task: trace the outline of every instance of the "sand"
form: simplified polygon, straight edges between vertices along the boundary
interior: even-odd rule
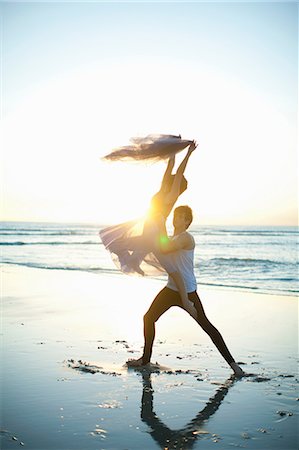
[[[1,449],[20,448],[43,450],[156,449],[230,449],[235,448],[297,450],[298,398],[297,348],[298,330],[297,299],[293,297],[256,294],[238,291],[198,289],[209,320],[219,329],[236,360],[241,363],[248,376],[236,381],[231,375],[231,370],[205,334],[191,318],[178,308],[173,308],[158,321],[152,364],[144,370],[128,369],[125,363],[128,359],[140,357],[143,342],[142,329],[142,317],[155,295],[163,285],[162,281],[115,275],[98,275],[73,271],[42,270],[5,265],[3,269],[2,292],[2,406]]]

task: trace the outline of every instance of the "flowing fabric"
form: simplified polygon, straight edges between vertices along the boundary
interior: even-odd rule
[[[154,275],[167,272],[170,273],[176,270],[172,256],[169,254],[165,255],[160,252],[158,244],[159,234],[159,229],[154,219],[146,217],[144,218],[108,227],[100,231],[99,234],[103,244],[110,253],[113,261],[118,268],[123,272],[127,274]]]
[[[144,218],[123,223],[105,228],[99,232],[103,244],[110,253],[113,261],[122,272],[129,274],[151,275],[163,272],[172,273],[177,270],[171,254],[162,254],[159,249],[159,228],[158,224],[161,217],[166,220],[175,202],[166,203],[166,193],[161,186],[160,191],[152,197],[149,214]],[[165,135],[150,135],[144,138],[133,138],[129,146],[122,147],[115,149],[109,154],[104,157],[104,159],[114,161],[122,160],[145,161],[147,160],[156,161],[167,159],[190,145],[194,141],[186,140],[182,140],[181,136]],[[171,180],[174,175],[169,175],[166,181],[165,177],[162,183],[170,184]]]
[[[192,141],[181,139],[181,136],[165,135],[161,134],[157,135],[152,134],[142,138],[137,137],[131,139],[131,143],[127,146],[119,147],[114,150],[102,158],[105,160],[116,161],[150,161],[154,162],[167,159],[172,156],[181,151],[192,143]]]

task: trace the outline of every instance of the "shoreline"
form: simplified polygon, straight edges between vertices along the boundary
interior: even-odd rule
[[[234,286],[214,284],[203,283],[197,282],[198,291],[202,289],[204,290],[227,291],[263,295],[272,295],[277,296],[298,298],[299,291],[267,290],[263,290],[257,287],[251,288],[240,286]],[[76,268],[40,267],[36,265],[28,265],[14,262],[10,263],[6,261],[3,265],[4,269],[6,265],[8,267],[14,266],[28,269],[50,271],[84,273],[92,274],[96,276],[101,276],[101,275],[109,277],[110,276],[118,277],[129,276],[123,274],[119,271],[113,269],[110,271],[99,269],[86,269]],[[140,277],[143,279],[157,281],[163,283],[165,279],[156,277]],[[136,279],[141,278],[136,275],[131,277]]]
[[[157,321],[155,343],[152,361],[155,365],[149,370],[128,369],[125,365],[126,359],[140,357],[143,342],[142,329],[142,318],[153,298],[163,285],[162,281],[120,276],[95,276],[89,273],[10,267],[3,270],[3,289],[5,295],[2,302],[3,323],[2,340],[3,427],[0,433],[3,450],[19,447],[22,442],[29,450],[62,450],[87,448],[91,450],[143,449],[150,450],[166,447],[198,450],[218,447],[222,450],[238,447],[256,450],[276,449],[295,450],[297,446],[298,390],[297,359],[297,299],[294,297],[198,289],[208,317],[218,328],[236,359],[249,376],[233,381],[230,369],[205,334],[191,318],[178,308],[173,308]]]

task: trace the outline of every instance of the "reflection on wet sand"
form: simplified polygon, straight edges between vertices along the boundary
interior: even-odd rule
[[[164,424],[154,411],[153,404],[153,391],[150,372],[142,372],[143,384],[143,390],[141,404],[141,418],[150,428],[149,433],[158,444],[164,449],[191,449],[198,438],[202,435],[209,434],[201,428],[204,422],[208,420],[218,409],[229,390],[237,379],[233,376],[229,377],[208,401],[206,405],[183,429],[173,430]]]

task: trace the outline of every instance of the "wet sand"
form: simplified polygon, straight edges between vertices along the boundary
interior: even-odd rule
[[[205,334],[191,318],[178,308],[174,308],[158,321],[153,357],[153,365],[141,370],[127,368],[125,361],[140,356],[143,342],[142,331],[142,317],[155,295],[163,285],[161,281],[114,275],[98,275],[79,272],[42,270],[8,266],[3,268],[2,294],[2,404],[1,449],[21,448],[43,450],[96,449],[204,449],[217,448],[224,450],[233,448],[294,450],[298,448],[297,433],[299,396],[298,389],[297,356],[298,322],[297,299],[293,297],[254,294],[238,291],[198,289],[208,317],[220,331],[235,358],[248,375],[240,380],[233,379],[230,369]]]

